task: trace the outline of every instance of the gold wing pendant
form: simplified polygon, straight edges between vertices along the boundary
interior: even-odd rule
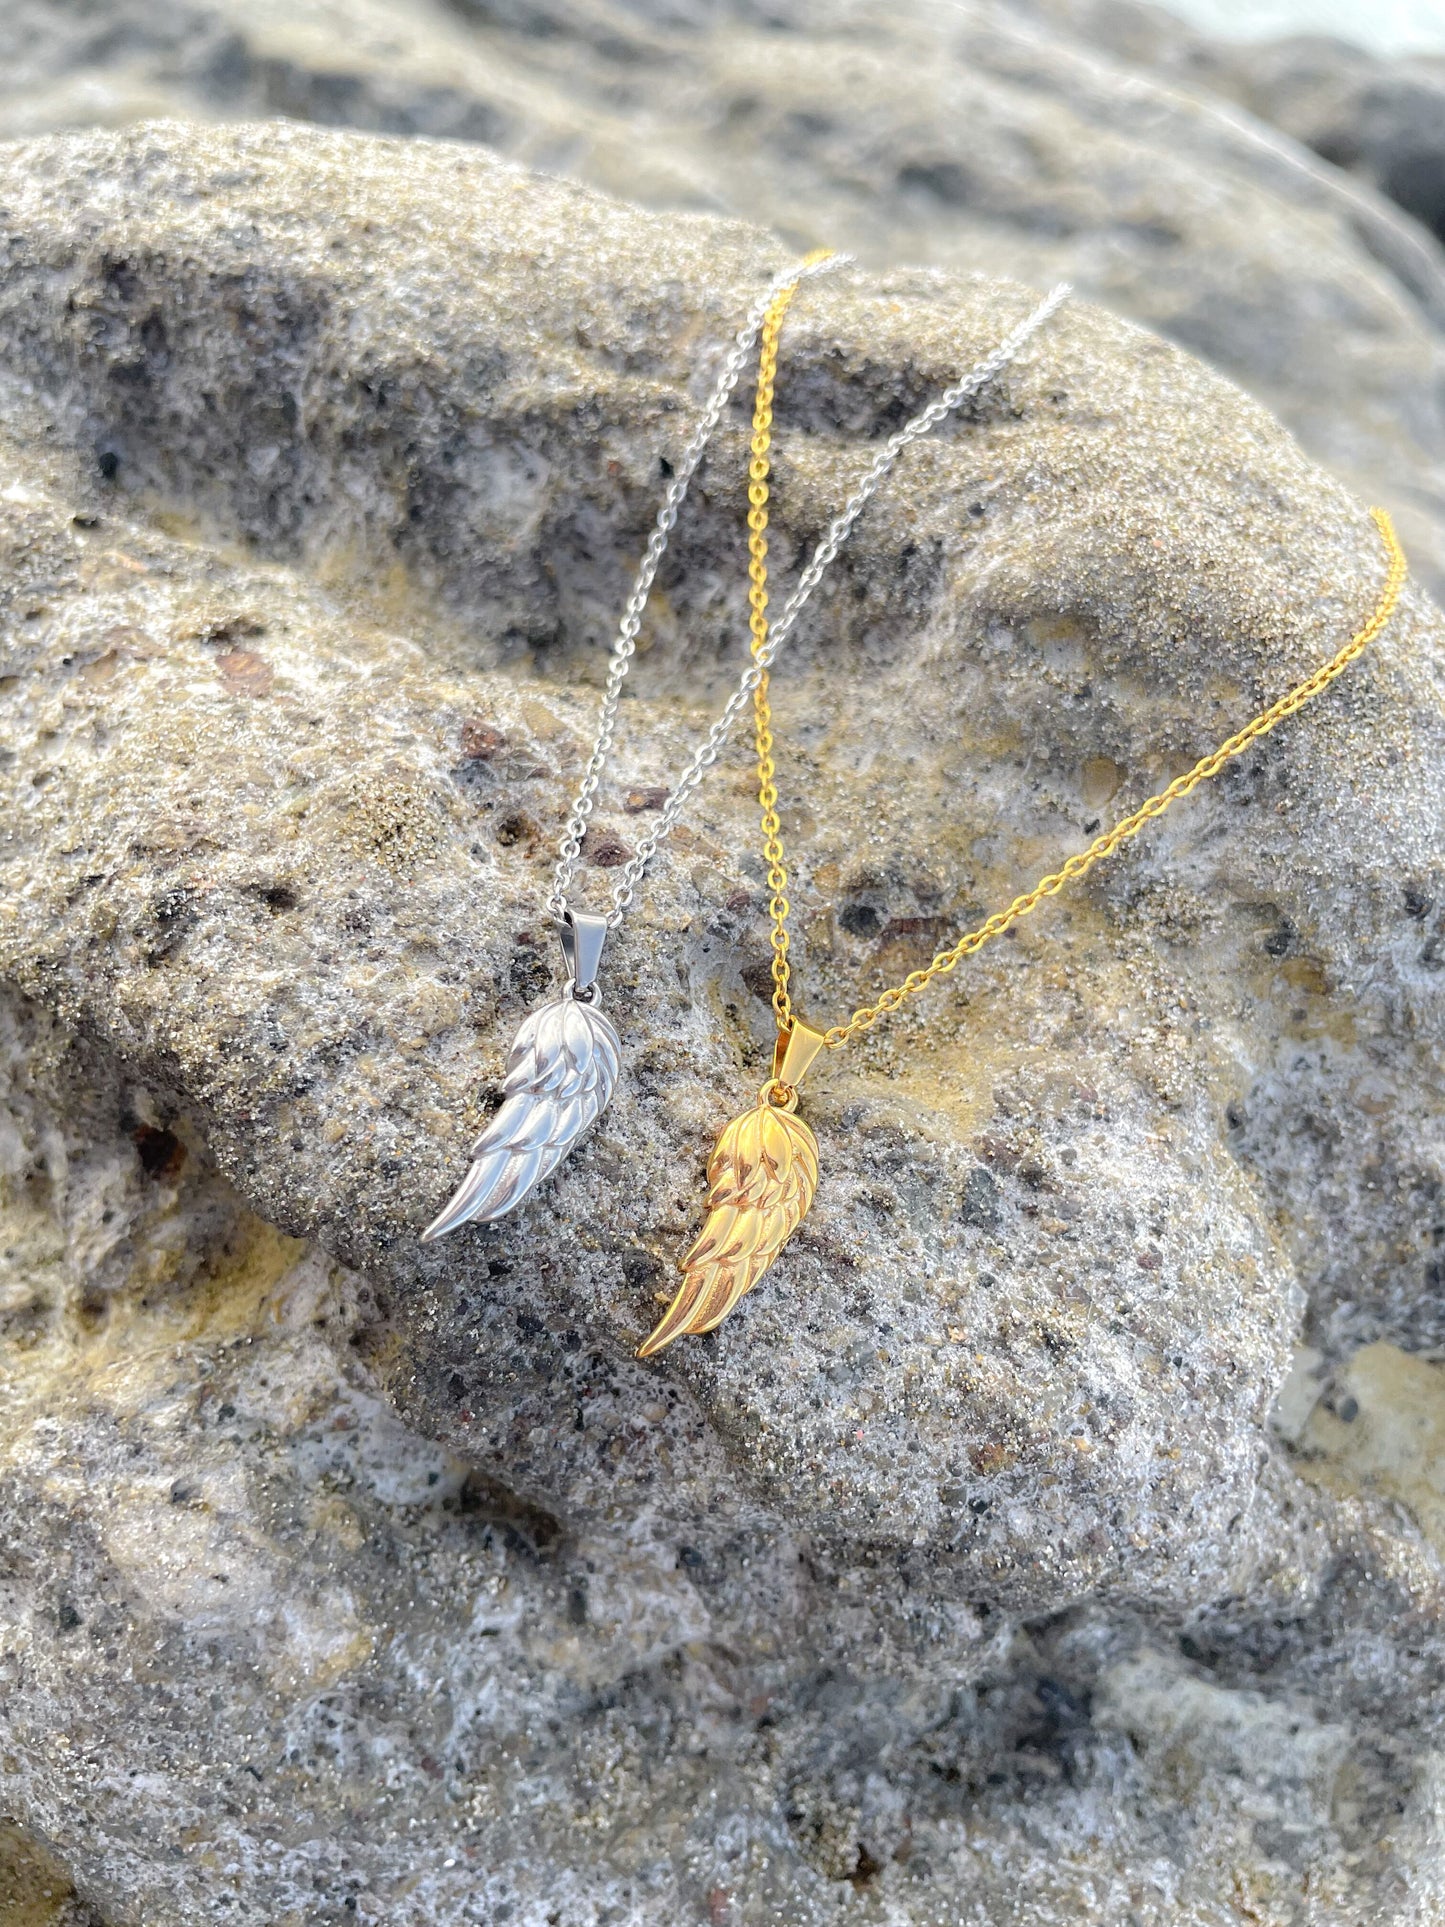
[[[654,1356],[684,1333],[699,1334],[715,1329],[767,1270],[809,1210],[818,1180],[818,1147],[811,1129],[789,1110],[770,1102],[766,1093],[753,1110],[729,1122],[719,1137],[708,1166],[707,1218],[701,1234],[682,1262],[683,1282],[662,1320],[639,1349],[639,1358]]]

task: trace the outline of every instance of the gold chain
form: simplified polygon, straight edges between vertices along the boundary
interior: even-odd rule
[[[797,281],[782,288],[770,304],[762,325],[752,427],[748,493],[749,606],[752,656],[757,659],[768,642],[767,535],[773,408],[779,341],[783,320],[797,291]],[[793,1017],[789,988],[788,879],[777,802],[768,673],[765,668],[754,694],[754,738],[763,845],[770,895],[773,994],[772,1003],[780,1031],[791,1030]],[[828,257],[831,250],[821,249],[804,257],[803,267]]]
[[[1389,566],[1378,603],[1363,627],[1328,661],[1163,790],[1152,797],[1027,892],[933,958],[929,965],[908,975],[901,984],[883,992],[874,1004],[857,1009],[847,1023],[825,1033],[825,1044],[836,1049],[938,977],[949,974],[960,961],[1000,935],[1071,881],[1076,881],[1168,809],[1332,683],[1379,635],[1395,610],[1407,573],[1407,561],[1387,512],[1378,508],[1370,510],[1387,550]]]
[[[1379,600],[1364,626],[1329,660],[1192,767],[1023,894],[871,1003],[854,1011],[848,1022],[824,1032],[825,1046],[837,1049],[1006,931],[1071,882],[1075,882],[1167,810],[1330,685],[1378,637],[1395,612],[1409,567],[1388,513],[1377,507],[1370,512],[1386,549],[1389,564]],[[769,864],[774,984],[773,1006],[781,1032],[792,1030],[793,1013],[789,992],[787,875],[778,814],[768,686],[765,675],[755,694],[755,734],[765,856]],[[766,545],[767,461],[778,328],[764,327],[750,477],[750,595],[755,656],[767,639]],[[792,290],[779,297],[778,326]]]

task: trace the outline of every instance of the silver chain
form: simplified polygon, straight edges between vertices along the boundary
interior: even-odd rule
[[[650,593],[685,496],[754,347],[770,304],[784,287],[809,281],[853,262],[852,255],[834,254],[806,266],[794,265],[780,271],[754,303],[725,360],[708,403],[665,494],[614,641],[596,737],[564,831],[546,910],[557,921],[567,913],[566,892],[574,876],[602,773],[613,743],[619,702]],[[615,900],[608,928],[616,928],[624,907]]]
[[[738,717],[791,632],[866,505],[905,449],[998,375],[1068,298],[1072,287],[1061,282],[995,348],[885,443],[823,536],[757,658],[750,659],[733,694],[684,769],[665,802],[654,827],[619,874],[607,920],[609,930],[619,927],[654,853],[679,820],[688,799],[718,757]],[[566,912],[565,890],[574,872],[601,774],[613,740],[618,702],[650,589],[683,498],[759,332],[768,305],[782,286],[828,271],[852,257],[833,256],[808,268],[784,270],[755,304],[731,351],[711,400],[665,498],[615,641],[598,735],[566,828],[548,910],[557,919]]]

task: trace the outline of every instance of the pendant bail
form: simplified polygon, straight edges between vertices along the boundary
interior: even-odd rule
[[[604,915],[579,911],[575,912],[569,909],[559,918],[554,920],[574,993],[587,993],[594,985],[609,925]]]
[[[775,1045],[772,1083],[785,1089],[796,1089],[806,1072],[825,1044],[825,1035],[794,1015],[790,1030],[779,1032]]]

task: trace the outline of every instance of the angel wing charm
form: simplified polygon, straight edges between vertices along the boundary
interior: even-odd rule
[[[618,1076],[620,1044],[614,1027],[602,1012],[568,993],[531,1013],[521,1027],[511,1050],[503,1087],[505,1102],[471,1148],[471,1169],[450,1202],[422,1234],[423,1241],[433,1240],[467,1222],[492,1223],[516,1207],[551,1172],[608,1105]]]
[[[753,1110],[729,1122],[719,1137],[708,1166],[707,1218],[701,1234],[682,1262],[683,1282],[662,1320],[639,1349],[639,1358],[652,1357],[685,1333],[699,1334],[714,1330],[764,1274],[803,1219],[813,1200],[818,1174],[818,1146],[812,1130],[786,1106],[773,1102],[773,1085],[767,1086]]]
[[[553,1170],[604,1111],[613,1094],[619,1070],[620,1046],[616,1031],[596,1003],[593,987],[607,927],[604,917],[569,910],[557,925],[570,976],[562,995],[531,1013],[520,1027],[508,1058],[501,1108],[472,1146],[470,1171],[442,1212],[420,1236],[431,1241],[468,1222],[494,1223],[521,1203]]]

